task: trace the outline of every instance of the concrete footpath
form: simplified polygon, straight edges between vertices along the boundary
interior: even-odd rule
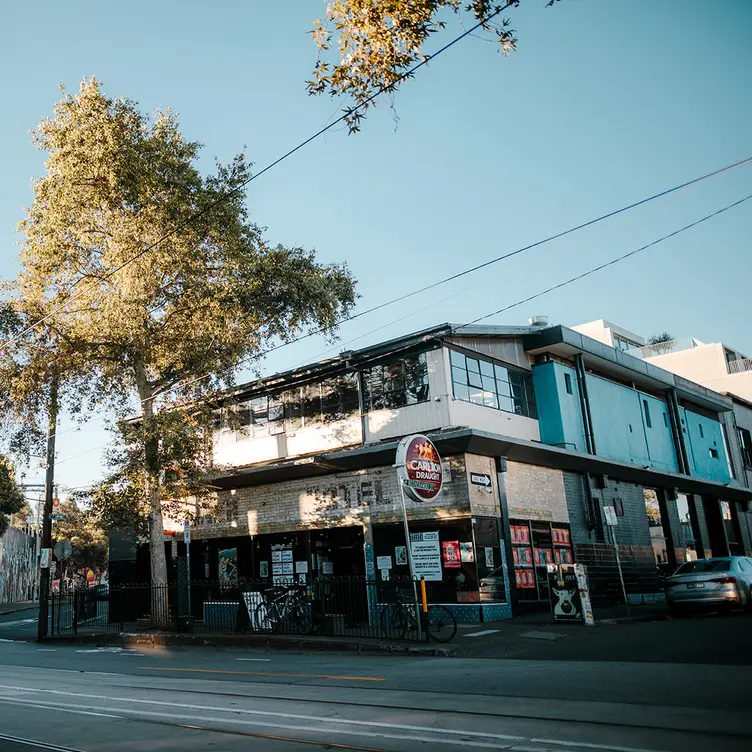
[[[32,610],[38,608],[38,603],[35,601],[21,601],[23,602],[5,603],[0,604],[0,616],[3,616]]]

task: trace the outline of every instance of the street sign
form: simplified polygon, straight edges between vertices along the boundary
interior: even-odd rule
[[[190,521],[186,520],[184,523],[184,544],[189,545],[191,541],[191,534]]]
[[[411,500],[418,502],[430,501],[436,498],[442,490],[443,482],[443,469],[440,456],[434,444],[426,436],[417,434],[403,438],[398,445],[396,456],[396,467],[398,476],[402,483],[402,489]]]
[[[471,473],[471,483],[474,485],[478,485],[486,488],[490,488],[492,484],[492,479],[490,475],[482,473]]]
[[[50,564],[51,556],[51,548],[42,548],[40,552],[40,566],[42,569],[49,568]]]
[[[61,513],[52,513],[49,518],[53,521],[60,521],[66,519],[66,515]]]
[[[72,554],[72,544],[67,541],[60,541],[54,544],[54,555],[59,559],[65,559],[69,558]]]
[[[607,525],[613,527],[618,525],[618,520],[615,508],[609,505],[603,507]]]

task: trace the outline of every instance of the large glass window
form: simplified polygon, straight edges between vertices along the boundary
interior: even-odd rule
[[[676,502],[679,520],[681,527],[685,558],[688,561],[693,561],[697,559],[697,549],[694,530],[692,520],[689,499],[686,494],[678,493]]]
[[[512,369],[486,359],[470,356],[450,349],[450,358],[453,390],[454,398],[532,418],[537,418],[531,373]]]
[[[428,371],[426,353],[421,353],[374,366],[363,370],[362,375],[366,411],[382,409],[391,409],[427,401],[429,397]]]
[[[651,541],[657,565],[665,565],[668,560],[667,544],[664,530],[659,500],[656,491],[652,489],[644,489],[644,498],[649,527]]]
[[[748,467],[752,467],[752,434],[748,429],[739,427],[738,431],[740,443],[745,464]]]

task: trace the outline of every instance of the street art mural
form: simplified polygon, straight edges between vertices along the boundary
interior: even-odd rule
[[[10,527],[0,539],[0,603],[5,603],[32,600],[34,592],[34,585],[36,569],[35,564],[35,552],[34,539],[17,529]]]

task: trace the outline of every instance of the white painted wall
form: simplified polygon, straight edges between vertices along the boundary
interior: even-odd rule
[[[464,426],[502,435],[534,441],[540,441],[539,425],[537,420],[461,400],[452,399],[449,406],[451,425],[457,427]]]

